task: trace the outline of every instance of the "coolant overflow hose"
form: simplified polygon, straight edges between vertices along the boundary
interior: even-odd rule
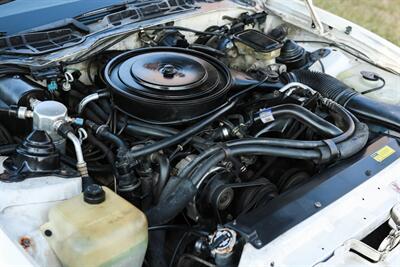
[[[299,82],[304,84],[319,92],[322,96],[333,100],[342,105],[349,110],[356,116],[370,122],[380,124],[388,128],[396,131],[400,131],[400,106],[383,103],[369,98],[360,94],[339,80],[329,75],[323,73],[308,71],[310,70],[297,70],[286,74],[285,73],[284,79],[288,82]]]

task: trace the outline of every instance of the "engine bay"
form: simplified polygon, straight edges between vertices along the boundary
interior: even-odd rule
[[[382,91],[394,89],[399,77],[390,71],[369,64],[353,51],[318,40],[298,39],[307,34],[265,12],[247,12],[239,8],[221,15],[221,11],[204,15],[193,29],[196,17],[154,24],[115,38],[111,43],[42,68],[3,65],[0,69],[0,151],[2,166],[0,173],[0,191],[4,197],[0,211],[0,224],[10,238],[21,246],[39,266],[101,266],[194,266],[238,266],[246,242],[258,248],[264,247],[270,240],[254,237],[262,231],[286,224],[277,216],[271,216],[271,224],[266,218],[278,209],[278,205],[305,188],[318,188],[318,184],[329,180],[344,169],[352,173],[368,171],[357,165],[370,147],[378,155],[370,161],[381,162],[398,154],[395,142],[400,125],[399,99]],[[382,165],[367,175],[366,179],[386,167]],[[315,211],[304,217],[299,216],[299,222],[313,215]],[[346,193],[339,190],[333,201]],[[321,208],[322,203],[312,202],[313,207]]]

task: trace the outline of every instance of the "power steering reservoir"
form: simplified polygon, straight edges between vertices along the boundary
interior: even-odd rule
[[[142,266],[147,246],[148,238],[147,221],[145,216],[141,211],[106,187],[101,187],[97,185],[90,185],[83,194],[63,202],[53,207],[49,213],[49,221],[40,228],[42,232],[57,256],[61,262],[63,266],[76,267],[80,266],[95,267],[105,267],[118,266],[123,267]]]

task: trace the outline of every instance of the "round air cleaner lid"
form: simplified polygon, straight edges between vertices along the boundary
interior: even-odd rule
[[[114,101],[120,110],[130,115],[143,120],[155,123],[176,123],[183,122],[198,118],[222,103],[230,86],[231,78],[229,70],[217,60],[203,53],[187,49],[164,47],[153,47],[138,49],[124,53],[116,57],[108,63],[105,69],[105,80],[114,93]],[[159,115],[158,112],[166,112]]]
[[[183,90],[196,87],[204,83],[208,76],[208,71],[213,69],[212,65],[202,60],[201,61],[189,55],[171,52],[156,52],[154,53],[141,55],[134,57],[131,61],[127,61],[123,64],[130,64],[132,76],[140,83],[151,88],[156,89]]]

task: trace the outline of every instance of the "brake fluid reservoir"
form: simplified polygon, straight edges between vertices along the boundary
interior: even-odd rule
[[[72,267],[85,266],[95,267],[99,266],[103,267],[114,266],[122,267],[127,266],[131,267],[142,266],[147,246],[148,238],[147,221],[145,215],[138,209],[106,187],[102,188],[96,185],[91,185],[91,190],[88,195],[88,190],[83,194],[65,201],[52,208],[49,213],[49,221],[41,227],[41,231],[64,266]]]

